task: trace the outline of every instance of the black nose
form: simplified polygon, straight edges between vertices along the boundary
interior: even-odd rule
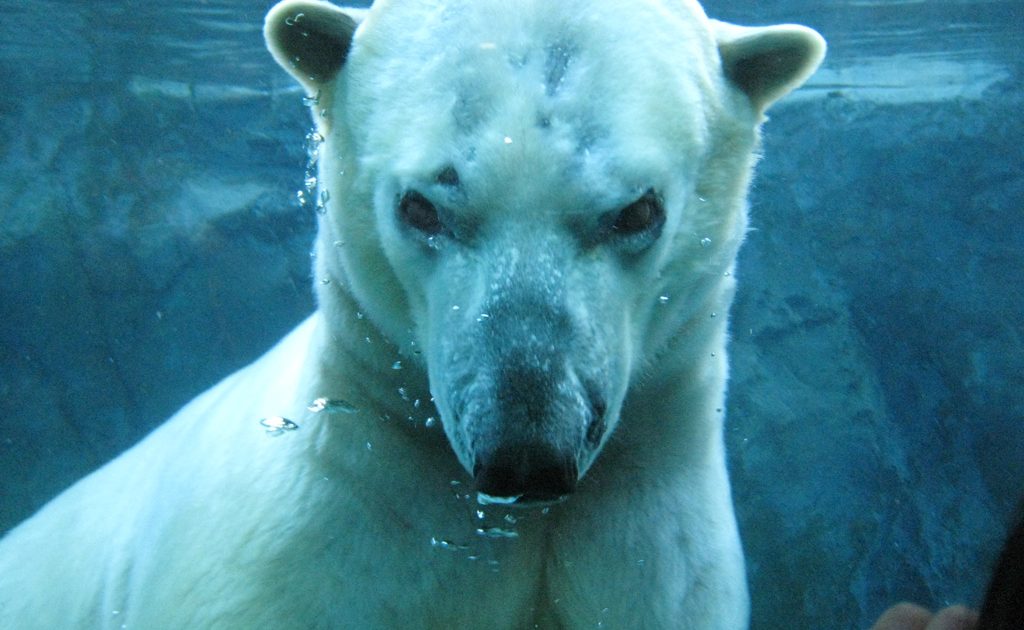
[[[492,452],[477,457],[474,472],[478,491],[494,497],[509,498],[518,497],[518,502],[539,502],[556,500],[573,492],[579,477],[575,454],[560,451],[550,445],[521,445],[509,447],[501,447]]]

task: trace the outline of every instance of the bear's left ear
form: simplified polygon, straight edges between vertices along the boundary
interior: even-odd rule
[[[279,65],[296,78],[311,96],[316,95],[322,85],[334,78],[345,62],[358,23],[365,14],[365,10],[343,9],[326,2],[311,0],[284,0],[271,8],[265,19],[264,36],[268,48]]]
[[[762,113],[774,102],[803,83],[817,68],[824,57],[826,48],[825,40],[815,30],[797,25],[782,25],[762,27],[745,27],[711,20],[722,61],[723,71],[729,80],[747,94],[758,113]]]

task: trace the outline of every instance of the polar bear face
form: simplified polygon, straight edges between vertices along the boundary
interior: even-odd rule
[[[475,0],[378,2],[368,14],[316,2],[283,2],[268,15],[266,35],[273,54],[317,99],[313,114],[324,139],[319,178],[331,200],[319,226],[318,271],[337,280],[320,291],[349,291],[369,316],[400,348],[418,347],[452,448],[485,494],[524,501],[551,500],[571,492],[617,425],[626,394],[648,372],[688,361],[686,353],[672,353],[681,336],[697,334],[724,343],[723,319],[733,290],[729,274],[746,227],[744,199],[763,109],[815,69],[823,50],[819,36],[801,27],[746,29],[709,21],[695,2],[638,0],[625,13],[615,0]]]

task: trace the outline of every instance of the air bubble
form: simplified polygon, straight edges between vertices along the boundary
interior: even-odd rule
[[[708,247],[711,245],[712,241],[709,237],[705,237],[700,239],[700,243],[702,247]]]
[[[320,397],[312,401],[307,407],[308,410],[315,413],[323,412],[332,413],[355,413],[358,409],[343,399],[334,398]]]
[[[477,503],[482,506],[493,505],[511,505],[516,503],[516,501],[523,495],[516,495],[508,497],[500,497],[487,494],[482,492],[477,492]]]
[[[300,426],[289,419],[278,416],[274,416],[261,419],[258,423],[265,428],[267,435],[272,437],[276,437],[286,432],[297,430]]]
[[[316,212],[321,215],[326,214],[327,210],[327,203],[330,197],[328,190],[322,190],[319,196],[316,207]]]
[[[318,131],[309,131],[305,137],[305,149],[311,165],[318,159],[320,146],[324,140],[324,138]]]
[[[476,528],[476,534],[483,537],[495,539],[511,539],[518,538],[519,534],[514,530],[497,527]]]
[[[669,297],[666,295],[663,295],[659,296],[658,300],[660,304],[667,304],[669,301]]]
[[[431,537],[431,546],[435,548],[451,551],[464,551],[469,549],[469,546],[453,542],[449,540],[436,538],[437,537]]]

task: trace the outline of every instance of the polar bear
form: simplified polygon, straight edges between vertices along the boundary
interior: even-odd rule
[[[378,0],[369,12],[314,1],[285,0],[268,13],[264,31],[272,55],[306,90],[316,125],[319,224],[314,265],[318,310],[267,354],[197,398],[139,444],[68,490],[7,536],[0,548],[0,627],[9,628],[682,628],[743,628],[749,615],[744,569],[723,452],[727,314],[734,291],[733,266],[746,226],[745,198],[764,110],[811,74],[823,56],[824,42],[814,31],[794,25],[746,28],[709,20],[692,0]]]

